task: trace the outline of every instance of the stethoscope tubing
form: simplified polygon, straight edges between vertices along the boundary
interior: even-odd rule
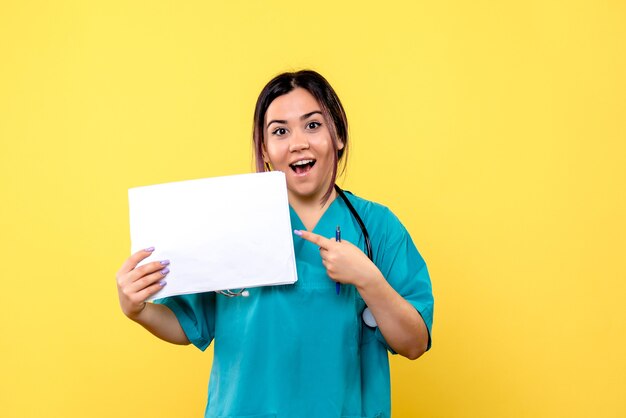
[[[364,237],[365,246],[367,255],[369,259],[373,262],[373,254],[372,250],[371,243],[367,229],[358,213],[349,200],[345,194],[345,193],[339,186],[335,184],[334,188],[338,194],[346,204],[352,215],[359,225]]]
[[[371,261],[374,262],[370,238],[366,227],[362,219],[347,197],[344,191],[335,183],[334,189],[344,202],[361,229],[364,239],[366,254]],[[249,293],[247,289],[233,290],[227,289],[216,292],[230,298],[239,296],[248,297]],[[368,307],[366,307],[362,315],[364,322],[371,327],[376,327],[376,322]]]

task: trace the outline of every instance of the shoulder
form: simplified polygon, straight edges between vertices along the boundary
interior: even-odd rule
[[[357,196],[346,191],[346,195],[363,221],[366,228],[372,244],[376,264],[382,269],[389,268],[402,259],[409,261],[414,265],[423,265],[424,261],[416,247],[408,231],[396,215],[386,206]]]
[[[372,201],[366,199],[356,195],[349,191],[344,191],[347,197],[363,220],[368,229],[377,230],[385,235],[389,233],[406,233],[406,230],[397,216],[385,205]]]
[[[388,207],[384,205],[358,196],[351,192],[346,190],[345,193],[347,197],[354,207],[364,218],[367,217],[381,218],[398,219],[392,211]]]

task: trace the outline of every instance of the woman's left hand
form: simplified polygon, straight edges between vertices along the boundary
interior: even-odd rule
[[[326,269],[329,277],[337,282],[359,286],[370,280],[375,279],[382,275],[374,263],[357,247],[348,241],[342,240],[338,243],[335,238],[329,239],[314,233],[302,230],[303,231],[294,231],[295,234],[319,247],[323,265]]]
[[[294,233],[311,242],[319,247],[323,264],[330,278],[341,283],[354,285],[376,319],[377,325],[389,345],[398,353],[410,359],[416,359],[426,351],[429,338],[428,330],[422,318],[416,309],[396,291],[391,287],[375,264],[357,247],[345,240],[338,242],[333,238],[329,239],[307,231],[294,231]]]

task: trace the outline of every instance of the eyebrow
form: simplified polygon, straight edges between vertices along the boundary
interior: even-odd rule
[[[322,115],[322,111],[316,110],[311,112],[310,112],[301,116],[300,115],[300,120],[305,120],[315,114],[319,114]],[[267,129],[272,123],[287,124],[287,120],[271,120],[266,126]]]

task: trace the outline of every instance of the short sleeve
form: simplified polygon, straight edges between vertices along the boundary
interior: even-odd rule
[[[408,232],[395,215],[388,210],[386,230],[383,234],[383,240],[378,243],[375,254],[376,263],[386,279],[393,288],[419,312],[427,328],[429,336],[427,350],[431,347],[431,335],[433,321],[434,303],[430,278],[426,264],[413,242]],[[390,348],[380,331],[376,327],[376,336],[390,351],[395,354],[394,350]]]
[[[173,311],[177,318],[182,328],[190,342],[203,351],[209,346],[214,337],[215,331],[215,292],[203,293],[173,296],[155,300],[155,303],[165,305]]]

